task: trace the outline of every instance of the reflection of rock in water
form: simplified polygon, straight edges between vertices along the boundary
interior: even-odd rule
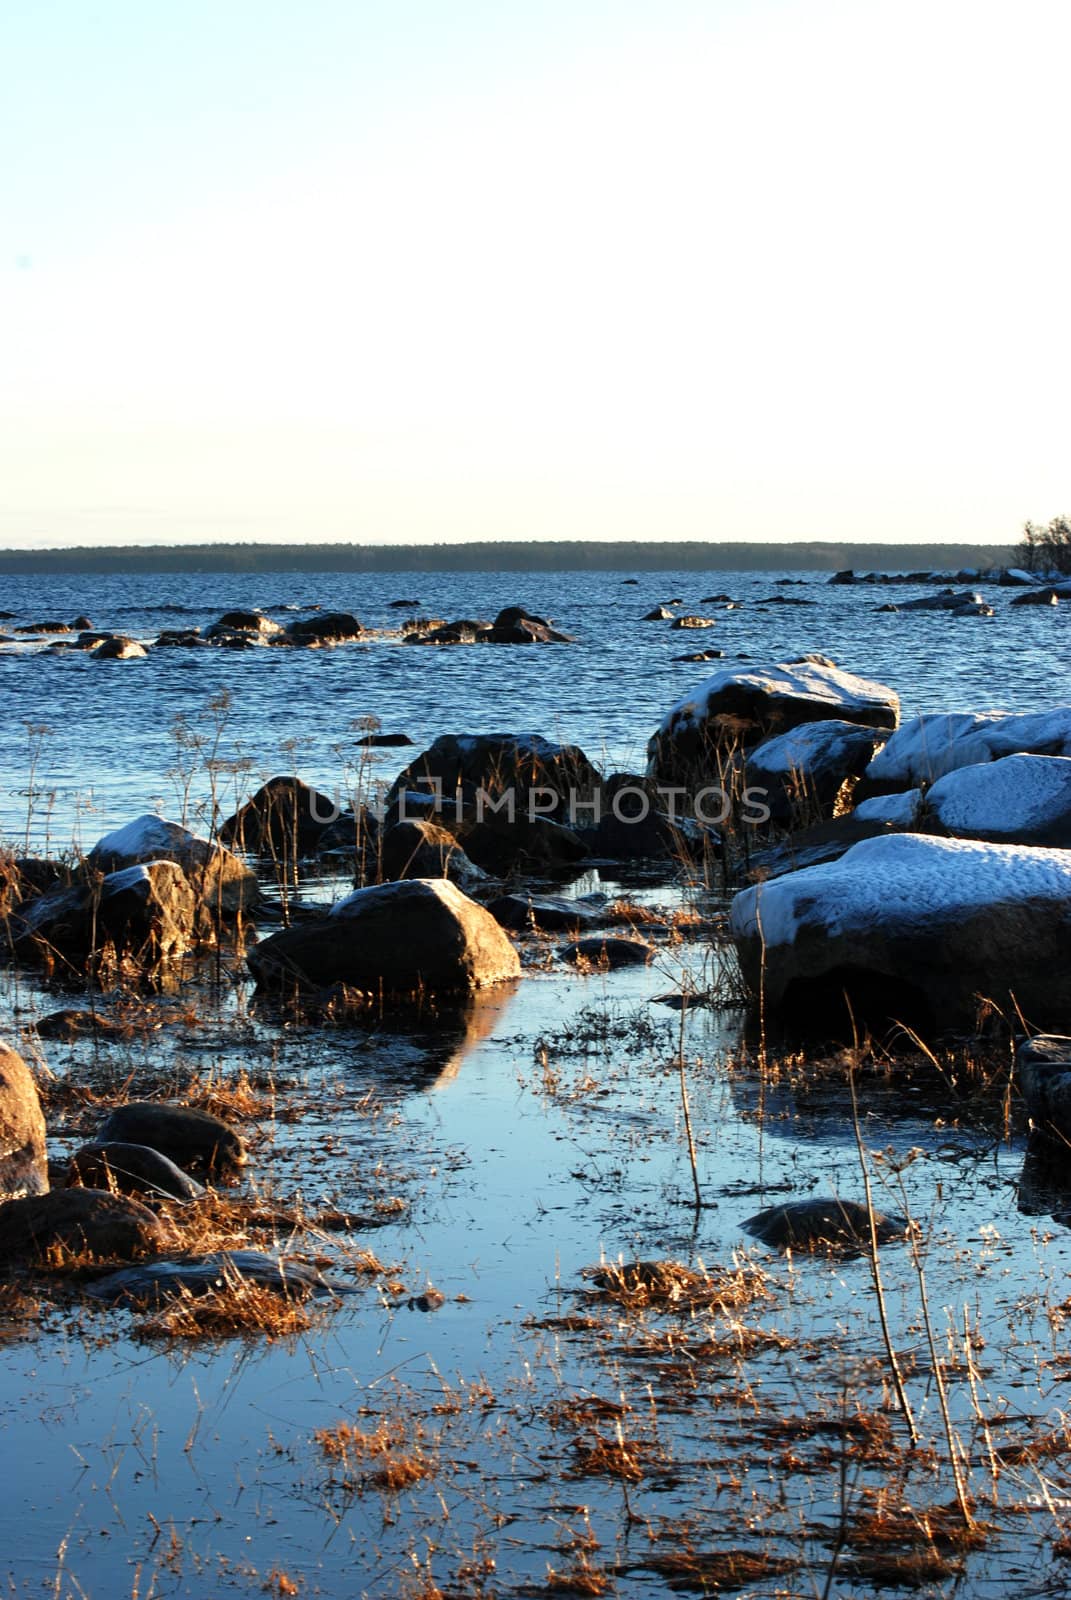
[[[1033,1138],[1027,1148],[1017,1188],[1017,1209],[1025,1216],[1050,1216],[1061,1224],[1071,1226],[1071,1150],[1060,1148],[1039,1138]]]
[[[805,1066],[773,1068],[762,1083],[757,1070],[736,1070],[728,1076],[733,1108],[743,1121],[761,1122],[766,1133],[783,1139],[855,1146],[848,1076],[848,1053],[814,1060]],[[935,1103],[925,1087],[905,1079],[904,1075],[886,1079],[872,1076],[857,1079],[860,1115],[873,1119],[866,1138],[870,1144],[882,1137],[875,1129],[895,1128],[898,1141],[906,1137],[918,1145],[933,1146],[933,1117],[948,1109]]]
[[[426,1087],[440,1088],[456,1077],[467,1055],[479,1044],[491,1036],[504,1014],[511,997],[500,992],[476,993],[463,1003],[450,1007],[441,1007],[427,1014],[428,1027],[415,1035],[418,1041],[423,1041],[427,1052],[425,1069],[435,1073],[433,1082],[426,1083]]]

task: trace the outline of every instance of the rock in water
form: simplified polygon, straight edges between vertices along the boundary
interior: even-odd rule
[[[812,812],[822,817],[830,816],[846,781],[860,777],[878,749],[886,742],[884,733],[837,718],[800,724],[788,732],[762,743],[748,754],[744,778],[748,788],[765,790],[764,798],[774,820],[783,821]]]
[[[926,808],[946,832],[957,836],[1008,843],[1065,848],[1071,847],[1071,758],[1024,754],[1005,757],[992,762],[958,768],[938,780],[926,795]]]
[[[219,836],[223,844],[273,859],[284,864],[315,853],[327,828],[337,820],[339,808],[331,798],[316,791],[296,777],[283,775],[272,778],[220,826]]]
[[[259,893],[255,874],[226,848],[152,812],[99,839],[87,858],[90,869],[109,874],[141,863],[171,861],[181,867],[203,906],[210,912],[226,917],[249,911],[256,905]]]
[[[855,1202],[831,1197],[827,1199],[805,1199],[768,1208],[741,1224],[744,1230],[772,1248],[812,1251],[857,1250],[871,1245],[870,1221],[866,1207]],[[909,1225],[906,1220],[898,1216],[875,1212],[874,1218],[879,1244],[906,1237]]]
[[[45,1122],[35,1082],[21,1056],[5,1044],[0,1043],[0,1200],[46,1193],[48,1189],[48,1173],[45,1146]]]
[[[1071,1013],[1071,852],[892,833],[857,844],[836,862],[810,867],[740,892],[731,903],[730,927],[746,978],[756,996],[761,983],[769,1015],[777,1012],[840,1032],[847,1016],[843,995],[846,989],[857,1011],[873,1020],[915,1018],[925,1027],[973,1026],[982,997],[1021,1013],[1041,1027]]]
[[[1034,1036],[1021,1042],[1017,1049],[1016,1058],[1020,1087],[1029,1117],[1037,1132],[1067,1155],[1071,1142],[1071,1037],[1050,1034]]]
[[[164,1155],[184,1171],[188,1169],[227,1173],[246,1164],[248,1157],[244,1143],[238,1134],[219,1117],[195,1108],[145,1101],[136,1101],[114,1108],[97,1132],[97,1144],[121,1143],[146,1146]]]
[[[94,1281],[86,1290],[94,1297],[115,1304],[126,1302],[154,1307],[180,1295],[203,1295],[225,1287],[238,1278],[289,1298],[306,1299],[314,1295],[356,1293],[351,1286],[330,1282],[315,1269],[284,1257],[278,1258],[256,1251],[223,1251],[207,1255],[152,1262],[120,1270]]]
[[[204,1193],[203,1187],[159,1151],[145,1145],[115,1141],[84,1146],[71,1157],[68,1170],[68,1187],[78,1184],[84,1187],[128,1194],[191,1200]]]
[[[259,986],[321,988],[338,983],[399,998],[425,993],[463,993],[517,977],[520,969],[516,951],[493,917],[446,879],[411,879],[360,889],[338,903],[327,916],[312,919],[275,934],[250,950],[246,961]]]
[[[80,964],[111,947],[117,956],[145,969],[189,951],[193,946],[198,909],[196,895],[180,865],[168,859],[148,862],[110,873],[96,883],[83,883],[51,891],[19,910],[13,929],[13,948],[21,955],[50,961],[57,953]]]
[[[159,1252],[173,1243],[171,1233],[146,1206],[133,1199],[87,1188],[71,1188],[9,1201],[0,1206],[0,1260],[45,1261],[55,1250],[71,1256],[99,1259],[130,1259]]]
[[[940,713],[912,718],[893,734],[868,767],[864,780],[872,792],[928,785],[959,767],[995,761],[1001,757],[1018,754],[1071,756],[1071,706],[1061,706],[1043,712],[1015,715],[994,711],[978,713]]]

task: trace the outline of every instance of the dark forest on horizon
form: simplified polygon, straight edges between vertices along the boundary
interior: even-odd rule
[[[419,572],[660,571],[683,570],[765,571],[910,570],[983,569],[1010,563],[1015,555],[1013,545],[853,543],[812,541],[775,543],[741,542],[484,542],[416,545],[217,543],[163,546],[73,547],[36,551],[0,550],[0,572],[7,574],[201,572]]]

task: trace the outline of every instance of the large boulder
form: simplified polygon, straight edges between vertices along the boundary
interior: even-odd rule
[[[110,955],[144,969],[190,951],[196,936],[198,900],[181,867],[171,860],[140,863],[95,880],[55,889],[22,907],[12,921],[12,948],[17,955],[49,963],[57,956],[81,966],[94,957]]]
[[[938,713],[910,718],[892,736],[870,764],[865,775],[866,786],[874,792],[930,785],[949,771],[1019,753],[1071,756],[1071,705],[1040,712],[1016,715],[995,711],[976,713]]]
[[[779,1013],[840,1033],[847,1018],[845,991],[858,1018],[911,1020],[917,1025],[944,1027],[973,1024],[981,999],[988,999],[1036,1026],[1057,1025],[1071,1013],[1071,854],[1063,851],[893,833],[857,844],[836,862],[807,868],[742,891],[731,904],[730,927],[747,981],[770,1015]]]
[[[748,789],[764,791],[764,799],[774,821],[830,816],[846,783],[860,777],[878,749],[886,742],[883,733],[849,721],[831,719],[799,724],[788,732],[765,741],[746,756],[745,779]]]
[[[559,744],[535,734],[492,733],[475,735],[442,735],[399,774],[387,797],[388,808],[403,791],[430,789],[447,801],[460,791],[477,797],[480,790],[489,801],[512,795],[512,815],[561,817],[568,813],[572,797],[590,798],[600,780],[596,770],[579,746]],[[509,814],[510,806],[494,812],[489,806],[472,808],[471,821]]]
[[[88,1260],[129,1260],[163,1251],[174,1242],[172,1232],[142,1203],[127,1197],[87,1188],[68,1188],[0,1203],[0,1261],[23,1261],[43,1265],[79,1265]]]
[[[955,836],[1007,843],[1065,848],[1071,847],[1071,757],[1014,755],[989,763],[958,768],[936,781],[926,797],[926,809],[943,830]]]
[[[21,1056],[4,1043],[0,1043],[0,1200],[45,1193],[49,1187],[45,1140],[45,1123],[35,1082]]]
[[[281,775],[271,779],[219,827],[219,838],[224,845],[281,862],[289,862],[314,854],[320,845],[325,832],[338,818],[339,808],[331,798],[315,790],[295,776]]]
[[[283,626],[259,611],[238,609],[227,612],[207,630],[205,637],[212,640],[231,633],[247,633],[265,639],[277,637],[284,632]]]
[[[337,904],[327,916],[315,918],[275,934],[248,951],[248,968],[261,987],[323,988],[336,983],[379,994],[407,997],[420,993],[465,993],[519,976],[519,960],[514,948],[493,917],[446,879],[412,879],[359,889]]]
[[[896,728],[899,715],[899,697],[888,687],[847,673],[823,657],[809,657],[777,665],[723,671],[709,678],[673,706],[648,743],[649,773],[670,782],[693,782],[706,778],[720,779],[732,750],[752,747],[810,721],[839,720],[886,731]]]
[[[260,897],[255,873],[226,848],[154,813],[148,813],[101,838],[90,852],[87,863],[90,869],[107,874],[142,863],[172,861],[180,866],[204,909],[213,916],[226,919],[252,910]]]
[[[589,846],[576,831],[547,817],[530,818],[520,811],[512,821],[506,816],[489,816],[486,820],[463,826],[460,836],[467,856],[484,872],[498,876],[571,872],[590,855]]]
[[[109,660],[121,661],[147,658],[148,652],[141,643],[127,636],[112,635],[102,639],[89,650],[91,658],[98,661]]]
[[[114,1143],[147,1146],[183,1169],[232,1175],[248,1162],[248,1154],[241,1136],[222,1119],[198,1108],[151,1101],[131,1101],[112,1109],[98,1130],[96,1143],[106,1145]]]
[[[901,612],[938,611],[959,615],[974,615],[993,616],[993,610],[976,591],[957,592],[951,589],[947,589],[937,594],[900,602],[898,608]]]
[[[575,642],[570,636],[555,630],[550,621],[527,612],[523,607],[511,606],[500,611],[490,629],[479,635],[480,642],[512,644],[529,644],[545,642]]]
[[[157,1199],[170,1198],[186,1201],[195,1199],[204,1193],[204,1188],[161,1152],[145,1145],[116,1141],[83,1146],[72,1155],[68,1164],[67,1186],[78,1186]]]
[[[309,646],[329,645],[360,638],[364,630],[356,617],[347,613],[322,613],[312,617],[291,622],[286,631],[288,638],[294,643]]]

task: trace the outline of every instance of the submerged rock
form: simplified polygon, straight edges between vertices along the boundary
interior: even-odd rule
[[[288,1257],[275,1257],[258,1251],[236,1250],[151,1262],[117,1271],[87,1284],[86,1293],[112,1304],[129,1303],[152,1308],[182,1295],[198,1296],[224,1289],[239,1279],[287,1297],[302,1299],[323,1295],[338,1295],[356,1292],[351,1286],[330,1282],[315,1269]]]
[[[719,776],[725,754],[741,746],[753,746],[795,728],[799,724],[834,719],[873,728],[894,730],[898,722],[899,699],[891,689],[845,672],[822,657],[809,657],[773,666],[727,670],[708,679],[674,705],[648,743],[649,773],[670,781],[690,781]]]
[[[730,926],[746,979],[757,996],[761,984],[767,1009],[840,1032],[846,1018],[845,990],[859,1017],[914,1020],[942,1027],[973,1024],[982,998],[1021,1012],[1039,1025],[1066,1016],[1071,1008],[1071,852],[903,834],[892,834],[858,843],[838,861],[802,870],[740,892],[731,903]]]
[[[872,1241],[869,1215],[866,1207],[856,1202],[830,1197],[826,1199],[804,1199],[771,1207],[748,1219],[741,1225],[744,1230],[772,1248],[814,1251],[856,1250],[870,1247]],[[878,1243],[884,1243],[906,1237],[910,1224],[902,1217],[875,1212],[874,1220]]]
[[[5,1043],[0,1042],[0,1200],[42,1194],[48,1190],[48,1170],[45,1143],[45,1123],[36,1084],[22,1057]]]
[[[67,1187],[75,1185],[119,1193],[190,1200],[204,1193],[204,1188],[161,1152],[145,1145],[114,1140],[84,1146],[72,1155],[68,1168]]]
[[[226,1122],[211,1113],[190,1107],[147,1101],[133,1101],[112,1110],[97,1131],[96,1144],[103,1145],[115,1143],[145,1146],[165,1156],[180,1168],[226,1174],[244,1166],[248,1159],[244,1141]]]
[[[559,954],[562,959],[576,965],[588,964],[601,968],[616,969],[630,966],[647,965],[656,955],[655,948],[640,939],[607,935],[587,937],[573,941],[560,949]]]
[[[18,1260],[43,1263],[57,1251],[74,1258],[111,1259],[133,1259],[143,1255],[158,1253],[173,1243],[173,1235],[148,1208],[134,1199],[88,1188],[70,1188],[0,1203],[0,1260]]]
[[[276,933],[248,951],[249,969],[260,986],[322,988],[338,983],[402,998],[419,993],[461,993],[506,981],[520,974],[518,955],[493,917],[446,879],[410,879],[357,890],[335,906],[330,913]]]

